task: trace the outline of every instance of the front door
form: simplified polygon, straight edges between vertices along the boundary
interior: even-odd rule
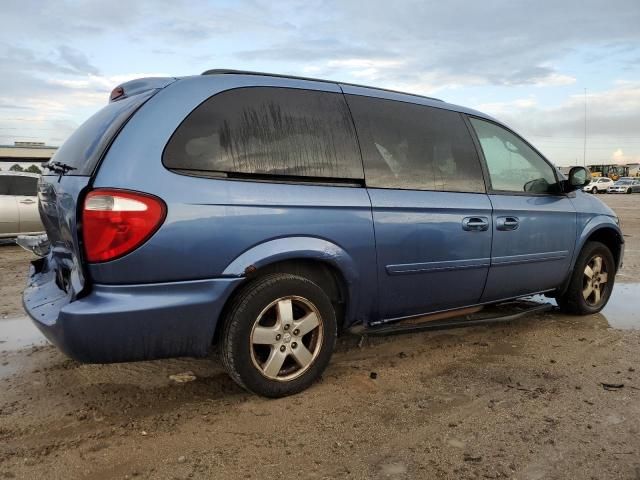
[[[480,299],[489,268],[492,230],[491,205],[485,190],[481,167],[472,139],[461,114],[430,106],[348,94],[347,99],[355,121],[364,162],[366,182],[372,205],[376,242],[380,316],[383,321],[475,304]]]
[[[560,190],[555,170],[545,159],[515,134],[492,122],[475,118],[469,118],[477,135],[487,167],[491,188],[489,197],[493,208],[493,237],[490,270],[482,301],[487,302],[553,289],[561,285],[569,270],[576,238],[576,213],[572,203]]]

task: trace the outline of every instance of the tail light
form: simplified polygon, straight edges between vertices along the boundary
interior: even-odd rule
[[[162,200],[152,195],[122,190],[102,189],[97,189],[88,193],[85,199],[82,215],[82,232],[86,257],[89,262],[104,262],[118,258],[129,253],[143,244],[155,233],[166,217],[166,205]]]

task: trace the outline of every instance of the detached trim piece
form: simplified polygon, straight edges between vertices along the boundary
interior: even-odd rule
[[[507,303],[504,306],[513,305],[516,311],[512,313],[498,314],[494,316],[488,317],[469,315],[463,315],[450,319],[426,321],[423,323],[405,323],[399,322],[395,324],[385,324],[381,326],[371,327],[353,333],[369,336],[384,336],[409,333],[413,333],[432,330],[440,330],[476,326],[517,320],[532,314],[541,313],[552,310],[555,307],[550,303],[540,303],[532,301],[521,300]]]

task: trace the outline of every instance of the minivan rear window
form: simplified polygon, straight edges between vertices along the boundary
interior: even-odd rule
[[[222,92],[208,99],[189,114],[170,139],[163,154],[163,163],[167,168],[197,172],[216,172],[225,176],[276,176],[358,180],[363,179],[363,170],[354,127],[344,97],[339,93],[276,87],[245,87]]]
[[[67,175],[87,176],[92,174],[95,167],[117,133],[139,107],[147,101],[157,90],[152,90],[114,102],[110,103],[92,116],[79,127],[75,131],[56,152],[51,161],[58,161],[66,164],[74,168]]]

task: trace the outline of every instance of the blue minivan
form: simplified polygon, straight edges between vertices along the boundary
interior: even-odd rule
[[[606,304],[622,261],[624,242],[616,215],[598,199],[581,191],[591,177],[585,169],[576,166],[565,179],[536,149],[502,123],[480,112],[421,96],[331,81],[227,70],[214,70],[185,78],[147,78],[128,82],[113,90],[109,104],[80,126],[51,159],[38,187],[40,213],[51,245],[48,254],[33,263],[24,297],[25,309],[46,337],[68,355],[82,362],[119,362],[179,356],[205,356],[215,342],[230,376],[247,390],[273,398],[299,392],[316,380],[328,365],[338,332],[358,324],[370,331],[409,318],[488,305],[538,293],[554,297],[562,310],[576,314],[596,313]]]

